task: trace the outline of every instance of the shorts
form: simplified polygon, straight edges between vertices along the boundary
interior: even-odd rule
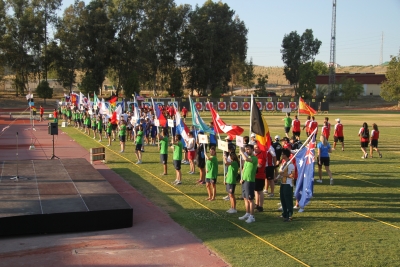
[[[343,143],[344,141],[344,137],[343,136],[341,137],[334,136],[334,141],[335,143],[338,142],[338,141]]]
[[[255,180],[255,184],[254,191],[255,191],[259,192],[263,190],[265,186],[265,181],[264,177],[263,179],[260,179],[256,178]]]
[[[96,126],[95,126],[93,126],[91,127],[94,132],[97,128]]]
[[[319,167],[320,166],[324,165],[325,166],[329,166],[330,164],[330,158],[328,157],[321,157],[320,160],[320,162],[318,162]]]
[[[141,151],[142,147],[142,144],[136,144],[136,146],[135,150],[137,151]]]
[[[116,124],[111,124],[112,130],[115,131],[116,130],[118,125]]]
[[[186,118],[186,114],[182,116],[184,117],[182,118]]]
[[[197,162],[197,167],[202,169],[205,168],[205,159],[198,159]]]
[[[294,136],[300,136],[300,131],[296,132],[292,131],[294,132],[292,132]]]
[[[211,178],[206,178],[206,183],[216,184],[217,180],[215,177],[215,179]]]
[[[185,151],[186,154],[188,152],[188,149],[185,147],[184,146],[183,151]]]
[[[110,132],[105,133],[107,134],[107,137],[111,137],[112,135],[112,133]]]
[[[188,159],[190,160],[194,160],[195,159],[196,151],[188,151]]]
[[[249,200],[253,200],[255,195],[254,190],[255,192],[255,182],[252,182],[244,181],[242,185],[242,197]]]
[[[226,184],[226,191],[228,194],[232,194],[232,196],[235,192],[235,190],[236,184]]]
[[[102,134],[100,133],[102,133],[102,129],[100,128],[101,129],[97,129],[98,133]]]
[[[292,127],[284,127],[285,133],[289,133],[290,132],[290,128]]]
[[[267,166],[265,169],[266,175],[266,179],[269,180],[274,180],[275,174],[275,166]]]
[[[126,138],[126,136],[125,135],[121,135],[120,137],[119,135],[119,141],[121,142],[125,142]]]
[[[370,146],[373,147],[377,148],[378,146],[378,140],[377,139],[373,139],[371,142]]]
[[[360,146],[363,148],[367,148],[369,146],[369,142],[367,141],[365,142],[360,142]]]
[[[173,163],[175,170],[181,170],[181,160],[173,160]]]
[[[168,155],[168,154],[160,154],[160,162],[165,165],[166,163],[167,165]]]

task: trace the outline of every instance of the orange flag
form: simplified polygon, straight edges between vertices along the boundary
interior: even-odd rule
[[[311,115],[309,116],[313,116],[318,113],[312,108],[304,102],[304,101],[300,96],[299,101],[299,113],[304,114]]]

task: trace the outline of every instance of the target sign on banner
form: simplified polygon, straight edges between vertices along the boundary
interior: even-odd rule
[[[256,102],[257,106],[261,112],[262,109],[262,103],[260,102]]]
[[[238,111],[238,102],[230,102],[230,110],[233,111]]]
[[[297,108],[297,103],[295,102],[291,102],[290,101],[289,106],[292,110],[296,110]]]
[[[175,107],[178,107],[178,102],[176,101],[169,101],[168,104],[170,106],[174,106],[175,104]]]
[[[267,102],[266,105],[266,110],[269,111],[273,111],[274,109],[274,103],[272,102]]]
[[[163,106],[164,104],[164,102],[154,102],[154,105],[157,106]]]
[[[218,110],[221,111],[225,111],[227,109],[226,104],[226,102],[218,102]]]
[[[251,107],[250,104],[250,102],[242,102],[242,110],[245,111],[249,111]]]
[[[142,102],[142,108],[148,108],[152,106],[153,105],[149,102]]]
[[[202,111],[203,110],[203,106],[202,102],[197,102],[196,101],[195,106],[198,111]]]
[[[284,102],[277,102],[277,110],[282,110],[284,107]]]
[[[209,109],[209,105],[213,108],[214,108],[213,103],[214,102],[208,102],[210,103],[206,103],[205,106],[205,110],[207,111],[211,110]]]

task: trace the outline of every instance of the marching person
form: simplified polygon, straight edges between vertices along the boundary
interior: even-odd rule
[[[142,164],[142,154],[141,150],[143,145],[143,136],[144,134],[142,125],[139,125],[138,128],[138,132],[137,130],[135,142],[136,143],[135,152],[137,159],[138,160],[136,164]]]
[[[317,182],[322,183],[322,165],[324,165],[325,169],[328,174],[330,178],[330,185],[333,185],[333,181],[332,174],[330,170],[330,158],[329,153],[333,153],[330,145],[325,136],[321,135],[320,137],[320,141],[317,146],[318,152],[318,166],[319,180],[317,180]]]
[[[282,214],[280,217],[284,218],[284,222],[289,222],[292,220],[293,210],[293,182],[295,174],[295,168],[293,164],[289,160],[291,152],[287,149],[283,149],[282,154],[282,164],[279,170],[279,178],[281,178],[280,194],[280,198],[282,207]]]
[[[380,158],[382,158],[382,154],[378,148],[378,146],[379,132],[378,127],[376,123],[373,123],[372,128],[373,126],[373,130],[371,131],[370,144],[370,157],[373,158],[373,150],[377,151],[379,155]]]
[[[43,119],[44,109],[42,105],[40,105],[40,121],[39,119],[40,122],[44,120]]]
[[[304,125],[303,130],[307,131],[306,132],[307,137],[309,136],[311,132],[310,132],[311,116],[307,116],[307,119]]]
[[[209,148],[210,155],[209,157],[206,153],[205,155],[206,161],[206,185],[208,196],[209,197],[205,200],[213,201],[215,200],[216,194],[216,185],[218,173],[218,161],[216,155],[216,150],[214,146],[213,146]]]
[[[290,113],[286,113],[286,117],[282,119],[284,122],[284,129],[286,137],[289,137],[290,127],[291,129],[292,123],[292,119],[290,117]]]
[[[239,164],[239,160],[235,152],[233,151],[234,152],[230,152],[229,156],[230,160],[228,162],[228,158],[225,154],[224,157],[224,161],[226,166],[228,166],[228,170],[225,178],[224,183],[226,186],[226,190],[229,196],[231,209],[227,210],[227,213],[234,214],[232,213],[237,213],[236,206],[235,190],[236,184],[236,178],[238,174]]]
[[[335,124],[334,131],[334,137],[333,150],[335,150],[337,142],[341,142],[342,150],[343,152],[344,150],[344,138],[343,125],[341,123],[340,118],[337,118],[336,121],[337,123]]]
[[[160,175],[167,175],[167,171],[168,153],[168,129],[166,128],[162,128],[162,130],[160,134],[159,135],[159,139],[158,148],[160,152],[160,160],[163,165],[163,173]]]
[[[295,119],[292,122],[292,130],[293,136],[300,137],[301,130],[301,126],[300,126],[301,124],[299,120],[298,121],[298,117],[299,116],[295,115]]]
[[[358,135],[360,137],[360,141],[361,149],[363,153],[363,156],[360,158],[366,159],[368,158],[367,147],[368,149],[369,141],[369,132],[368,125],[365,121],[360,129]]]
[[[176,134],[178,135],[175,135],[175,139],[173,144],[171,147],[173,151],[173,164],[175,168],[176,172],[176,180],[172,183],[175,185],[179,185],[182,183],[181,180],[181,171],[182,155],[183,145],[181,141],[182,140],[182,136],[180,134]]]

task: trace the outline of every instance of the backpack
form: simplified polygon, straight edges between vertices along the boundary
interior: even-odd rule
[[[281,159],[282,149],[282,147],[280,143],[278,142],[274,142],[272,145],[275,150],[276,155],[276,159],[279,160]]]
[[[362,138],[367,139],[369,138],[369,130],[364,128],[361,135]]]

